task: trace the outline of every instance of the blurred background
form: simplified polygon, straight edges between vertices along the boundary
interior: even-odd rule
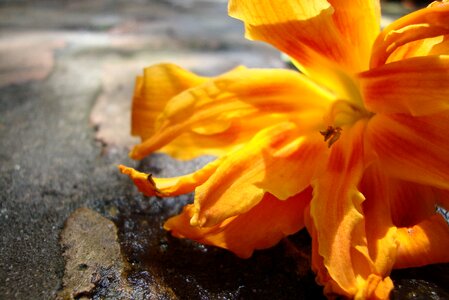
[[[118,173],[116,164],[126,164],[160,176],[172,176],[188,172],[205,163],[205,158],[186,163],[180,163],[162,155],[156,155],[139,162],[130,161],[126,154],[137,140],[129,136],[130,106],[135,76],[141,73],[144,67],[161,62],[173,62],[203,75],[216,75],[241,64],[251,67],[287,67],[279,53],[268,45],[244,40],[242,23],[227,16],[227,0],[146,0],[12,1],[0,0],[0,299],[296,299],[322,299],[322,293],[309,269],[309,240],[306,232],[300,232],[272,249],[257,252],[250,260],[240,260],[225,251],[171,238],[161,227],[164,220],[179,211],[183,204],[192,200],[189,196],[161,201],[142,197],[127,178]],[[406,293],[421,291],[425,300],[429,294],[448,299],[447,285],[449,281],[446,265],[395,273],[396,297],[403,300]],[[430,1],[383,1],[383,25]]]

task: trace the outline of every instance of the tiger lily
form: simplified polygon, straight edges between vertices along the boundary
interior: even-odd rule
[[[194,203],[185,206],[180,214],[169,219],[163,226],[175,236],[228,249],[243,258],[250,257],[254,250],[270,247],[286,236],[306,227],[312,238],[312,267],[327,296],[339,295],[357,299],[387,299],[394,285],[388,274],[395,268],[405,268],[449,261],[449,227],[444,218],[436,212],[436,207],[449,209],[449,1],[436,1],[425,8],[402,17],[381,30],[379,0],[285,0],[281,5],[269,0],[230,0],[229,15],[244,21],[247,38],[267,42],[288,55],[300,71],[277,69],[250,69],[239,67],[217,77],[201,77],[168,63],[146,68],[143,75],[137,78],[132,110],[132,134],[141,137],[142,143],[134,147],[129,156],[138,160],[158,150],[179,159],[188,159],[207,154],[217,158],[194,173],[172,178],[157,178],[124,166],[119,166],[145,195],[165,197],[195,192]]]

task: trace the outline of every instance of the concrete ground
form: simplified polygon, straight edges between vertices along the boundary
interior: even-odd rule
[[[173,238],[160,228],[164,220],[178,211],[185,202],[191,200],[189,196],[166,200],[148,199],[141,196],[126,177],[118,173],[116,164],[128,164],[161,176],[171,176],[194,169],[205,162],[206,158],[182,164],[162,155],[155,155],[140,162],[127,159],[128,149],[137,141],[129,136],[129,110],[135,76],[146,66],[163,61],[171,61],[204,75],[214,75],[241,64],[253,67],[285,67],[278,52],[264,44],[245,41],[241,22],[227,17],[225,0],[133,0],[23,1],[0,1],[0,299],[269,299],[320,299],[322,291],[314,282],[309,266],[307,233],[301,232],[272,249],[257,252],[251,259],[241,260],[224,251]],[[449,296],[447,265],[433,268],[398,272],[396,277],[398,299],[419,299],[401,297],[407,292],[423,291],[443,297]],[[435,272],[443,272],[447,275],[434,276]]]

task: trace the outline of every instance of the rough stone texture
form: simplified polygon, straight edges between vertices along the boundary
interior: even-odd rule
[[[135,77],[146,65],[169,60],[205,75],[214,75],[241,64],[256,67],[283,67],[278,52],[259,43],[251,43],[243,39],[242,24],[226,16],[226,2],[218,0],[136,0],[28,1],[0,1],[0,254],[0,299],[54,299],[61,289],[65,266],[76,262],[70,258],[65,262],[59,240],[66,219],[75,211],[64,230],[69,231],[90,221],[95,228],[111,223],[99,215],[81,210],[88,221],[81,221],[79,207],[87,207],[116,223],[121,252],[125,259],[121,277],[112,277],[107,268],[97,273],[86,289],[85,297],[95,299],[121,299],[120,291],[126,290],[131,299],[323,299],[321,288],[316,285],[309,269],[309,241],[306,232],[301,232],[269,250],[257,252],[251,259],[242,260],[223,250],[202,246],[190,241],[174,239],[160,228],[166,218],[177,213],[185,203],[191,201],[190,196],[164,200],[141,197],[127,177],[119,174],[116,167],[120,162],[160,176],[171,176],[190,171],[205,163],[209,157],[182,164],[162,155],[154,155],[140,162],[132,162],[126,156],[132,140],[129,136],[129,105]],[[429,286],[418,290],[447,295],[448,276],[435,277],[428,274],[448,274],[448,265],[392,273],[398,283],[394,299],[400,299],[405,286]],[[89,239],[81,237],[72,244],[75,249],[82,249]]]
[[[0,89],[0,121],[0,137],[2,144],[0,151],[0,182],[1,188],[0,202],[1,210],[0,223],[2,242],[0,248],[1,253],[0,294],[7,299],[49,299],[60,286],[63,262],[58,244],[58,235],[64,220],[73,209],[96,198],[94,191],[101,189],[88,178],[99,168],[95,164],[95,160],[99,153],[95,145],[87,114],[99,89],[98,81],[93,73],[79,76],[78,83],[83,85],[83,90],[74,90],[69,88],[74,74],[81,75],[82,66],[68,66],[58,65],[50,78],[46,81],[21,85],[11,85]]]

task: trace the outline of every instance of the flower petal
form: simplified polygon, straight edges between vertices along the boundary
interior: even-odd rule
[[[305,223],[312,238],[312,270],[317,274],[316,279],[317,282],[324,285],[324,294],[333,299],[337,295],[345,295],[349,298],[362,299],[388,299],[390,293],[393,288],[393,283],[390,277],[381,278],[381,276],[371,273],[366,279],[359,277],[358,284],[359,282],[359,287],[358,291],[354,290],[355,294],[344,290],[333,280],[325,266],[323,257],[318,252],[319,249],[317,233],[312,221],[307,213],[305,213]],[[309,210],[306,207],[306,212]]]
[[[203,184],[215,171],[220,163],[220,159],[216,159],[194,173],[177,177],[169,178],[156,178],[150,175],[122,165],[119,166],[119,170],[130,177],[141,192],[146,196],[158,196],[162,197],[171,196],[175,196],[192,192],[199,185]]]
[[[379,114],[372,117],[368,125],[366,135],[366,139],[379,158],[382,165],[383,170],[391,175],[401,179],[435,187],[443,189],[449,189],[449,149],[447,141],[447,134],[449,131],[449,112],[419,117],[413,117],[401,114],[383,115]]]
[[[435,215],[430,218],[414,226],[399,229],[398,234],[399,246],[397,260],[395,264],[395,268],[403,268],[423,266],[424,265],[438,263],[445,263],[449,262],[449,226],[446,220],[440,215]]]
[[[368,61],[372,44],[379,30],[379,6],[378,1],[356,1],[338,0],[328,1],[322,0],[311,3],[302,1],[283,1],[282,5],[276,5],[271,1],[249,0],[232,0],[229,4],[229,15],[245,22],[246,34],[248,38],[268,42],[293,58],[307,68],[314,65],[318,56],[328,59],[352,71],[359,71],[368,67],[364,63]]]
[[[414,41],[408,43],[404,45],[399,47],[392,52],[388,58],[387,63],[404,60],[409,58],[416,57],[430,56],[445,55],[449,54],[449,34],[444,34],[437,36]]]
[[[359,185],[360,190],[366,198],[363,204],[363,209],[365,220],[365,226],[368,250],[374,266],[376,273],[384,277],[388,276],[393,267],[395,261],[398,244],[396,240],[396,233],[397,229],[393,221],[391,214],[396,207],[392,208],[392,199],[396,199],[397,195],[395,192],[397,181],[387,177],[378,164],[373,164],[365,170],[362,180]]]
[[[286,199],[304,190],[309,184],[315,172],[327,149],[326,145],[318,134],[312,137],[304,136],[300,129],[294,123],[283,123],[263,130],[241,149],[230,154],[223,159],[216,171],[205,183],[196,189],[195,198],[196,211],[191,221],[194,225],[210,227],[230,217],[246,212],[257,204],[267,192],[282,200]]]
[[[373,44],[380,31],[380,5],[379,0],[328,0],[334,9],[333,20],[335,25],[347,43],[351,45],[351,50],[353,55],[357,56],[360,61],[361,69],[365,69],[369,66],[365,64],[370,58]]]
[[[249,0],[230,0],[229,9],[230,15],[241,20],[245,23],[247,37],[251,39],[260,40],[270,43],[291,57],[294,64],[305,74],[319,84],[326,87],[335,94],[337,98],[354,102],[357,106],[363,103],[358,91],[358,87],[350,75],[367,69],[373,42],[379,30],[379,0],[361,1],[338,0],[328,1],[323,0],[311,2],[289,0],[284,2],[280,5],[276,5],[269,1]]]
[[[311,189],[309,188],[300,193],[284,201],[280,201],[270,194],[266,194],[260,202],[247,212],[225,220],[211,227],[194,227],[190,225],[190,220],[195,212],[195,209],[193,205],[186,206],[181,214],[170,219],[165,223],[164,229],[172,231],[173,236],[192,239],[204,244],[212,245],[227,249],[233,252],[240,257],[245,258],[250,257],[255,249],[263,249],[271,247],[278,242],[281,238],[299,231],[304,225],[304,209],[310,201],[311,197]]]
[[[442,243],[449,243],[449,226],[441,217],[436,215],[435,205],[443,198],[447,197],[447,191],[439,191],[431,187],[387,177],[382,168],[377,164],[367,169],[360,185],[361,190],[367,198],[363,204],[365,215],[366,230],[369,249],[378,271],[383,270],[383,274],[387,274],[394,267],[414,267],[426,264],[448,261],[449,255],[443,250],[445,246],[436,241],[438,237],[446,240]]]
[[[259,114],[261,115],[247,116],[244,118],[235,118],[225,131],[212,134],[200,134],[187,129],[173,140],[158,150],[178,159],[187,160],[205,154],[209,155],[222,156],[240,147],[246,142],[256,135],[263,127],[288,121],[288,116],[279,114]],[[161,132],[156,135],[163,135],[165,132]],[[148,145],[148,143],[144,143],[143,145]]]
[[[363,73],[359,76],[361,87],[367,109],[376,113],[406,113],[415,116],[424,115],[443,111],[449,109],[449,56],[431,56],[429,57],[417,57],[398,62],[391,63]]]
[[[390,278],[383,278],[383,274],[379,273],[369,253],[365,230],[365,223],[362,208],[362,204],[365,198],[358,190],[357,186],[366,163],[364,156],[365,153],[363,135],[366,125],[366,121],[360,120],[350,128],[344,128],[341,137],[332,147],[327,170],[312,183],[314,194],[310,208],[310,212],[315,229],[318,249],[318,254],[323,257],[323,262],[328,274],[319,274],[318,278],[330,281],[320,283],[325,284],[325,292],[330,293],[337,293],[352,297],[375,297],[370,294],[386,296],[393,286]],[[314,269],[322,272],[323,268],[315,265]],[[314,262],[320,262],[316,258]]]
[[[167,102],[162,112],[160,112],[154,134],[133,149],[130,154],[132,158],[139,159],[157,150],[164,151],[174,155],[182,155],[181,158],[191,158],[203,154],[211,154],[206,151],[214,148],[214,154],[222,155],[228,151],[239,147],[250,138],[259,130],[283,120],[292,119],[308,111],[323,111],[329,103],[334,100],[334,96],[314,83],[305,76],[297,72],[286,70],[262,70],[239,68],[187,90],[177,95]],[[251,124],[252,129],[241,133],[240,130],[243,118]],[[179,137],[175,144],[165,149],[167,144]],[[189,137],[180,137],[187,134]],[[217,146],[213,148],[215,142]]]
[[[132,126],[131,131],[132,135],[140,136],[143,140],[148,138],[154,134],[157,118],[164,108],[167,103],[171,98],[185,90],[203,83],[207,78],[200,77],[177,66],[172,64],[158,64],[145,69],[143,76],[137,77],[135,87],[132,106]]]
[[[432,263],[445,262],[449,261],[449,255],[445,249],[449,244],[449,226],[440,215],[436,216],[435,205],[439,200],[438,191],[431,187],[387,177],[382,167],[376,164],[366,170],[360,185],[361,190],[367,198],[363,204],[365,215],[366,230],[369,249],[377,270],[387,275],[392,268],[414,267]]]
[[[449,2],[435,2],[428,7],[409,14],[393,22],[383,30],[376,40],[373,47],[373,51],[370,64],[371,68],[376,68],[390,61],[390,56],[400,47],[412,42],[441,36],[445,36],[449,34],[449,22],[447,22],[449,15]],[[447,43],[443,43],[443,47],[447,50]],[[400,55],[395,55],[395,59],[400,59]],[[428,47],[430,45],[426,43]],[[420,50],[426,50],[424,48]],[[404,56],[407,57],[406,53]]]
[[[422,185],[412,182],[408,182],[400,180],[390,179],[390,186],[391,194],[390,198],[391,212],[393,223],[398,227],[403,227],[412,226],[419,223],[428,218],[436,213],[435,208],[441,196],[440,191],[431,186]]]
[[[283,52],[287,54],[304,65],[308,66],[313,63],[312,59],[318,54],[339,63],[345,60],[345,45],[339,41],[340,36],[332,21],[333,8],[327,1],[323,0],[315,1],[313,5],[303,2],[289,0],[282,3],[282,5],[277,5],[269,1],[243,0],[231,0],[229,3],[229,15],[241,20],[245,23],[246,35],[249,39],[265,41],[271,44]]]
[[[437,194],[439,195],[436,198],[436,204],[441,207],[448,211],[449,211],[449,190],[438,190]]]

